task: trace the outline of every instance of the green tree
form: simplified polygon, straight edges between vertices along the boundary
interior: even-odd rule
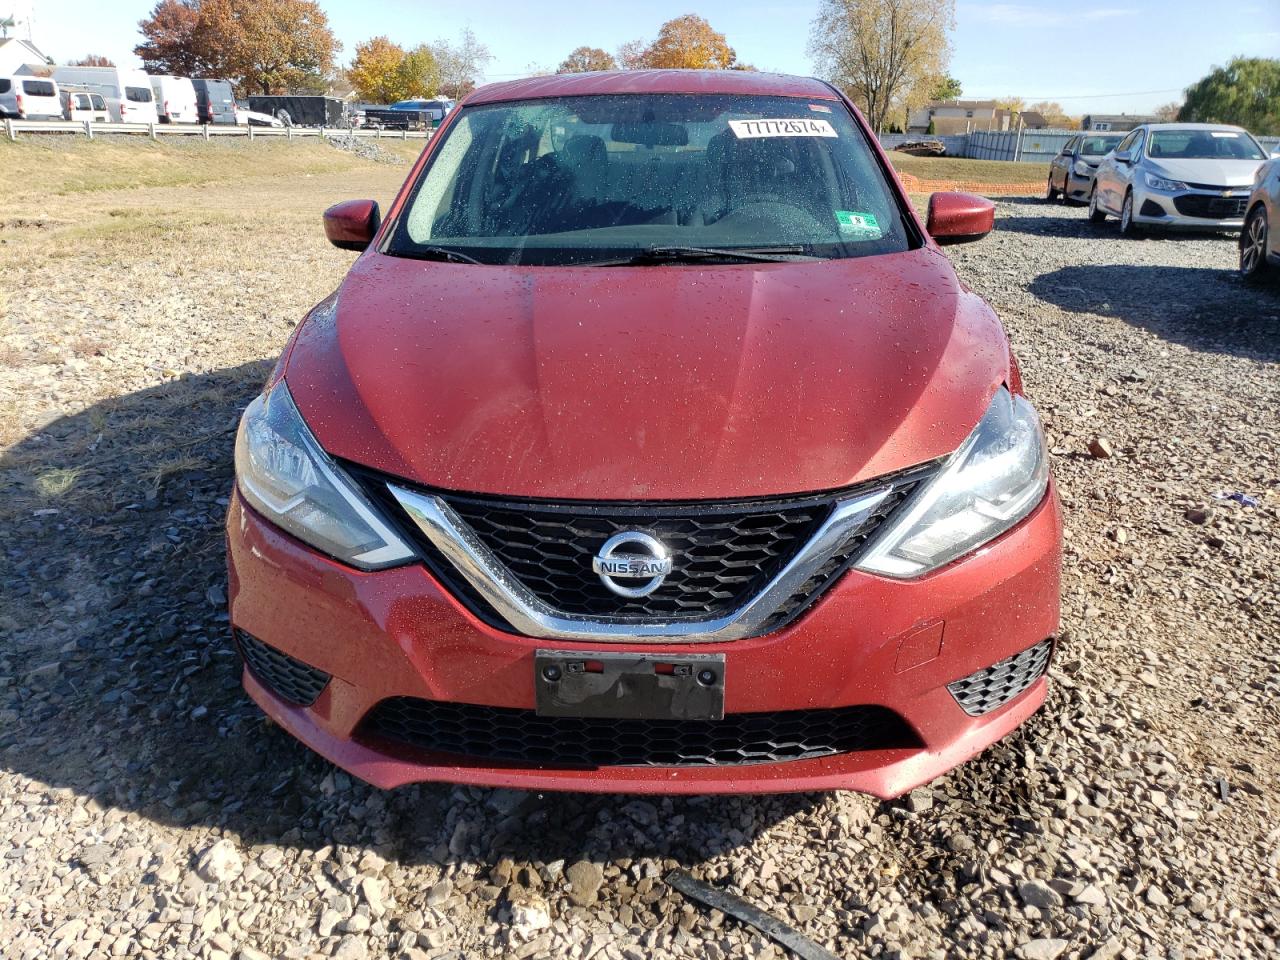
[[[581,46],[572,51],[569,55],[559,66],[556,72],[560,74],[577,73],[612,70],[617,69],[617,63],[613,56],[603,49],[585,46]]]
[[[1186,99],[1178,114],[1179,121],[1230,123],[1241,126],[1258,135],[1280,135],[1280,59],[1236,57],[1224,67],[1215,67],[1208,75],[1185,91]]]
[[[439,65],[433,52],[427,44],[419,44],[404,55],[396,71],[396,76],[399,86],[399,99],[424,98],[435,94],[440,83],[441,73]]]
[[[930,93],[930,99],[936,101],[951,101],[958,100],[963,93],[960,81],[948,74],[937,78]]]

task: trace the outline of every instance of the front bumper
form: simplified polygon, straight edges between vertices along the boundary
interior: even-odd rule
[[[1087,202],[1094,183],[1094,170],[1087,175],[1077,174],[1073,169],[1067,174],[1066,183],[1066,195],[1069,199]]]
[[[538,641],[493,629],[469,614],[420,564],[367,574],[325,559],[257,516],[236,494],[227,517],[231,625],[332,676],[312,706],[302,707],[281,699],[248,669],[243,680],[250,695],[280,726],[348,772],[384,789],[424,780],[513,788],[641,793],[741,793],[852,789],[889,799],[935,778],[1013,730],[1041,705],[1048,686],[1043,676],[1011,701],[980,717],[966,715],[946,686],[1054,636],[1058,629],[1061,525],[1054,489],[1022,524],[973,555],[917,581],[895,581],[854,571],[846,575],[794,624],[766,636],[717,644],[665,646]],[[638,650],[646,654],[722,653],[726,659],[725,713],[734,714],[878,705],[893,711],[916,733],[918,747],[862,750],[808,759],[738,765],[578,767],[486,761],[388,742],[366,734],[361,723],[379,702],[396,697],[534,710],[534,651],[570,647],[584,652]]]
[[[1182,231],[1220,231],[1233,232],[1242,230],[1248,202],[1248,188],[1242,187],[1232,191],[1230,197],[1224,197],[1221,191],[1191,190],[1172,192],[1155,191],[1140,185],[1133,188],[1134,204],[1134,223]]]

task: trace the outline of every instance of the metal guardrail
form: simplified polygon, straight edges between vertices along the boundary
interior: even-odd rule
[[[106,123],[87,121],[26,121],[7,118],[4,122],[5,133],[10,141],[17,141],[19,133],[59,133],[84,135],[90,139],[103,135],[146,135],[155,141],[164,136],[195,136],[208,140],[220,137],[246,137],[251,140],[262,137],[293,139],[317,138],[416,139],[429,139],[434,131],[420,131],[375,129],[243,126],[238,125],[134,123]]]

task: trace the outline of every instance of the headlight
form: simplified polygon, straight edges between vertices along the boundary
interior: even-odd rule
[[[380,519],[369,502],[317,443],[304,422],[283,382],[253,401],[242,416],[236,442],[235,461],[237,480],[242,495],[259,513],[299,539],[334,558],[363,569],[385,568],[414,559],[414,552]]]
[[[1073,166],[1074,173],[1079,176],[1089,176],[1093,171],[1093,167],[1085,161],[1077,159]]]
[[[1187,185],[1183,182],[1165,179],[1146,173],[1145,180],[1148,186],[1153,189],[1170,192],[1186,190],[1188,189]]]
[[[1029,402],[1001,387],[976,428],[938,474],[895,521],[879,535],[858,565],[861,569],[897,578],[916,577],[942,566],[1000,535],[1028,515],[1042,500],[1049,478],[1048,459],[1039,418]]]

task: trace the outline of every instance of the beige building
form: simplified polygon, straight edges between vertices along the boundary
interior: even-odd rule
[[[1013,123],[1011,111],[1000,108],[994,100],[956,100],[952,101],[934,101],[910,114],[908,132],[915,133],[927,133],[932,123],[934,135],[962,134],[974,131],[1002,131],[1011,129]]]

